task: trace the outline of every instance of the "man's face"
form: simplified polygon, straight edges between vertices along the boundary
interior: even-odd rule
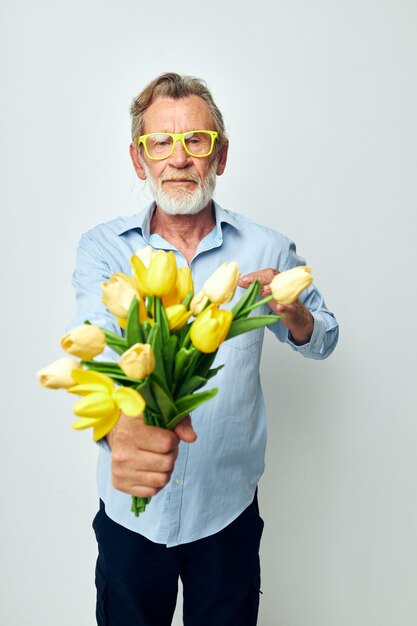
[[[216,175],[222,174],[226,165],[227,145],[223,146],[219,154],[215,149],[210,156],[202,158],[191,157],[185,151],[181,143],[177,142],[171,156],[164,160],[156,161],[148,158],[144,152],[139,152],[135,146],[131,145],[131,156],[138,176],[143,180],[148,179],[152,193],[157,204],[164,212],[171,214],[196,214],[206,207],[211,200],[215,187]],[[197,96],[189,96],[181,99],[157,98],[144,114],[144,134],[163,132],[180,133],[192,130],[214,130],[214,125],[209,107],[203,99]]]

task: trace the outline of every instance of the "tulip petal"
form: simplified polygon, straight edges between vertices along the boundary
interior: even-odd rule
[[[101,418],[88,418],[78,417],[78,419],[71,424],[71,427],[76,430],[82,430],[94,426],[101,421]]]
[[[156,256],[157,252],[153,247],[149,245],[144,248],[140,248],[135,252],[135,256],[139,257],[139,258],[142,262],[144,264],[145,268],[148,268],[152,259]]]
[[[132,299],[137,295],[138,291],[137,285],[134,278],[123,273],[113,273],[108,282],[102,283],[102,301],[110,312],[118,318],[126,318]]]
[[[121,329],[122,328],[124,330],[126,329],[127,323],[127,319],[125,318],[117,317],[117,321]]]
[[[168,322],[169,328],[172,332],[180,329],[185,325],[192,314],[185,306],[181,304],[177,304],[166,308],[166,314]]]
[[[130,262],[139,290],[140,294],[143,298],[148,294],[147,277],[147,270],[144,264],[140,258],[136,255],[132,255]]]
[[[116,409],[112,417],[107,419],[104,421],[97,424],[93,426],[93,440],[98,441],[104,437],[113,429],[117,422],[120,416],[120,409]]]
[[[177,271],[176,259],[174,253],[171,251],[167,253],[160,249],[152,260],[147,271],[147,275],[146,280],[148,288],[150,294],[160,297],[170,294],[174,289],[176,285]]]
[[[87,396],[77,401],[72,407],[74,414],[80,417],[91,418],[105,418],[111,416],[115,408],[115,401],[112,397],[105,393],[92,393]]]
[[[121,387],[112,395],[117,405],[125,415],[132,417],[138,416],[144,411],[146,404],[139,392],[130,387]]]
[[[89,370],[75,370],[72,372],[72,376],[75,382],[81,384],[87,384],[100,385],[103,391],[106,390],[110,394],[112,394],[114,390],[114,384],[111,378],[101,373]]]
[[[103,352],[106,344],[106,337],[102,330],[98,327],[92,324],[81,324],[64,335],[60,340],[61,346],[68,353],[85,360],[90,360]]]
[[[81,396],[86,396],[92,393],[105,393],[107,396],[107,389],[103,385],[91,383],[89,384],[74,385],[66,390],[70,393]]]
[[[44,368],[37,373],[38,380],[41,386],[52,389],[58,389],[62,388],[67,389],[73,385],[74,381],[71,374],[72,370],[81,368],[81,363],[70,357],[64,357],[55,361]]]

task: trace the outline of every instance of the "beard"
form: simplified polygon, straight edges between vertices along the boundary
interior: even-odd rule
[[[142,160],[141,164],[146,174],[150,189],[153,197],[158,207],[165,213],[169,215],[195,215],[202,211],[209,203],[212,199],[216,183],[216,173],[218,162],[218,158],[216,158],[211,165],[207,173],[204,183],[198,174],[184,170],[175,170],[163,175],[159,179],[155,180],[152,176],[146,163]],[[173,180],[177,180],[178,178],[191,181],[195,183],[192,189],[180,185],[169,192],[165,191],[163,187],[165,181]]]

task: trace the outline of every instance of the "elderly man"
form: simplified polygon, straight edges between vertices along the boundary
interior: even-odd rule
[[[256,625],[260,590],[259,547],[264,522],[259,515],[256,496],[258,482],[263,472],[266,437],[264,404],[259,379],[259,365],[264,331],[260,328],[222,344],[217,359],[226,365],[217,376],[218,395],[179,424],[174,433],[144,424],[143,420],[122,416],[115,428],[101,444],[98,472],[100,509],[93,523],[99,548],[96,572],[98,625],[105,626],[170,625],[176,602],[178,578],[182,580],[184,591],[184,623],[188,626],[249,626]],[[228,145],[222,115],[202,80],[172,73],[159,76],[140,93],[132,105],[132,143],[129,150],[138,177],[148,182],[154,201],[143,213],[101,224],[81,237],[74,280],[77,293],[78,323],[86,319],[113,329],[114,322],[101,303],[101,284],[114,272],[130,273],[129,260],[133,252],[146,246],[174,252],[178,266],[190,265],[197,293],[208,276],[225,261],[237,261],[242,274],[236,299],[258,277],[267,296],[271,279],[278,272],[305,263],[296,253],[294,244],[284,236],[235,213],[223,209],[212,200],[216,179],[226,168]],[[336,346],[338,331],[337,323],[313,285],[292,306],[271,305],[271,310],[286,316],[270,327],[277,338],[304,356],[320,360],[328,356]],[[145,513],[136,519],[130,512],[130,495],[153,497]]]

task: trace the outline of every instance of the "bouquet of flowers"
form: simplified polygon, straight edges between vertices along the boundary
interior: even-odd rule
[[[116,424],[121,413],[133,417],[143,415],[146,424],[171,429],[188,414],[217,394],[218,388],[199,391],[224,366],[212,367],[219,347],[223,341],[278,321],[279,315],[249,315],[254,309],[273,299],[283,304],[291,303],[313,280],[308,267],[301,266],[278,274],[271,283],[272,295],[258,301],[261,284],[255,280],[231,310],[219,307],[233,300],[240,274],[236,262],[226,262],[209,277],[200,293],[195,296],[191,272],[188,267],[177,268],[174,252],[156,251],[149,246],[138,251],[131,258],[132,276],[116,272],[102,286],[103,302],[120,327],[120,335],[86,321],[62,337],[61,346],[67,353],[78,358],[63,357],[37,373],[41,386],[54,389],[62,388],[81,397],[72,407],[77,419],[71,426],[78,430],[92,427],[95,442],[104,437]],[[137,516],[144,511],[151,498],[132,497],[132,512]],[[107,346],[112,349],[118,361],[95,360]]]

